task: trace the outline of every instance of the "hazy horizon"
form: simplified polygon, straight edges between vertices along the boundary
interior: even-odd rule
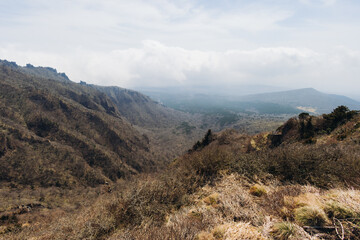
[[[151,87],[195,88],[200,86],[221,91],[240,89],[245,86],[267,86],[274,89],[285,90],[311,87],[323,92],[346,95],[360,101],[358,91],[360,84],[357,77],[360,73],[360,38],[359,19],[360,2],[355,1],[319,0],[270,1],[265,0],[221,1],[175,1],[167,0],[147,1],[81,0],[52,2],[40,0],[5,0],[0,2],[0,28],[2,35],[0,42],[0,58],[16,62],[20,65],[32,64],[36,66],[49,66],[67,74],[72,81],[81,81],[101,85],[113,85],[133,89]]]

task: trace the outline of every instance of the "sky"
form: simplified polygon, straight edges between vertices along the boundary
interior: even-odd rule
[[[71,80],[103,85],[112,85],[129,88],[150,87],[185,87],[238,88],[250,85],[262,85],[288,89],[312,87],[324,92],[342,94],[358,98],[360,86],[360,1],[355,0],[186,0],[17,0],[0,0],[0,58],[16,62],[21,65],[29,63],[36,66],[49,66],[67,74]]]

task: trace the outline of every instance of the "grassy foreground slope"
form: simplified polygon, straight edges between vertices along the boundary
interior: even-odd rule
[[[41,210],[16,215],[13,224],[8,219],[7,226],[16,229],[3,234],[4,239],[81,239],[257,239],[360,239],[360,150],[359,146],[360,134],[360,115],[341,106],[329,114],[317,117],[302,114],[297,118],[291,119],[274,133],[264,133],[252,136],[240,134],[230,129],[214,135],[210,132],[185,155],[177,159],[163,172],[153,175],[143,175],[130,182],[126,181],[114,185],[111,193],[103,193],[91,205],[66,214],[54,214],[41,217]],[[38,216],[35,220],[29,216]]]

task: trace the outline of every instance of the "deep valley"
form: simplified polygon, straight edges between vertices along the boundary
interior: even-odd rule
[[[180,96],[168,95],[163,92],[148,92],[148,96],[134,90],[72,82],[66,75],[48,67],[20,66],[2,59],[0,65],[0,239],[199,239],[360,239],[360,122],[359,103],[346,97],[321,93],[312,88],[243,96],[234,99],[189,93]]]

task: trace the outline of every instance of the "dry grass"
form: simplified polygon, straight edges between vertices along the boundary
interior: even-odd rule
[[[217,226],[209,232],[201,232],[197,235],[195,239],[202,240],[214,240],[218,239],[225,240],[235,240],[239,239],[260,240],[264,240],[268,239],[268,238],[262,235],[258,228],[255,227],[250,225],[249,223],[240,222],[238,223],[229,223],[222,225]]]
[[[66,212],[59,210],[44,209],[32,215],[19,215],[19,221],[22,225],[18,232],[8,233],[0,235],[4,239],[28,239],[32,237],[40,239],[122,239],[126,240],[135,239],[185,239],[282,239],[311,239],[310,235],[305,232],[297,223],[304,225],[316,225],[329,224],[324,211],[329,202],[335,203],[357,214],[360,203],[359,195],[357,190],[336,189],[327,191],[322,191],[310,186],[284,186],[275,181],[263,186],[268,190],[266,195],[260,198],[249,194],[249,188],[254,184],[247,179],[237,174],[225,174],[213,184],[204,186],[189,196],[185,204],[179,209],[175,207],[162,209],[158,201],[163,198],[169,199],[168,195],[162,195],[167,191],[162,182],[150,177],[145,177],[146,183],[140,181],[136,187],[127,186],[126,182],[114,187],[114,192],[110,194],[103,194],[90,206],[81,207],[73,213]],[[347,236],[355,236],[357,229],[344,223]],[[286,207],[292,216],[286,222],[282,222],[283,217],[281,207]],[[133,200],[142,199],[138,205],[134,201],[132,206],[125,204],[128,198]],[[275,199],[282,199],[277,210],[272,207]],[[132,225],[125,220],[133,216]],[[152,200],[147,203],[141,196]],[[157,218],[163,214],[164,220]],[[163,203],[170,207],[168,202]],[[136,214],[123,216],[129,213]],[[325,213],[330,214],[330,210]]]
[[[360,217],[360,203],[359,205],[360,199],[360,192],[359,190],[351,189],[346,190],[342,189],[334,189],[329,191],[327,195],[325,197],[326,200],[334,203],[338,202],[338,205],[342,206],[352,212],[355,216],[356,217]]]
[[[219,195],[218,193],[214,193],[204,198],[202,201],[206,204],[213,207],[217,207],[218,205],[219,199]]]
[[[243,239],[260,240],[264,240],[268,239],[268,238],[262,235],[259,231],[259,229],[249,224],[250,223],[238,222],[240,223],[236,223],[229,225],[224,235],[224,239],[230,240]]]

